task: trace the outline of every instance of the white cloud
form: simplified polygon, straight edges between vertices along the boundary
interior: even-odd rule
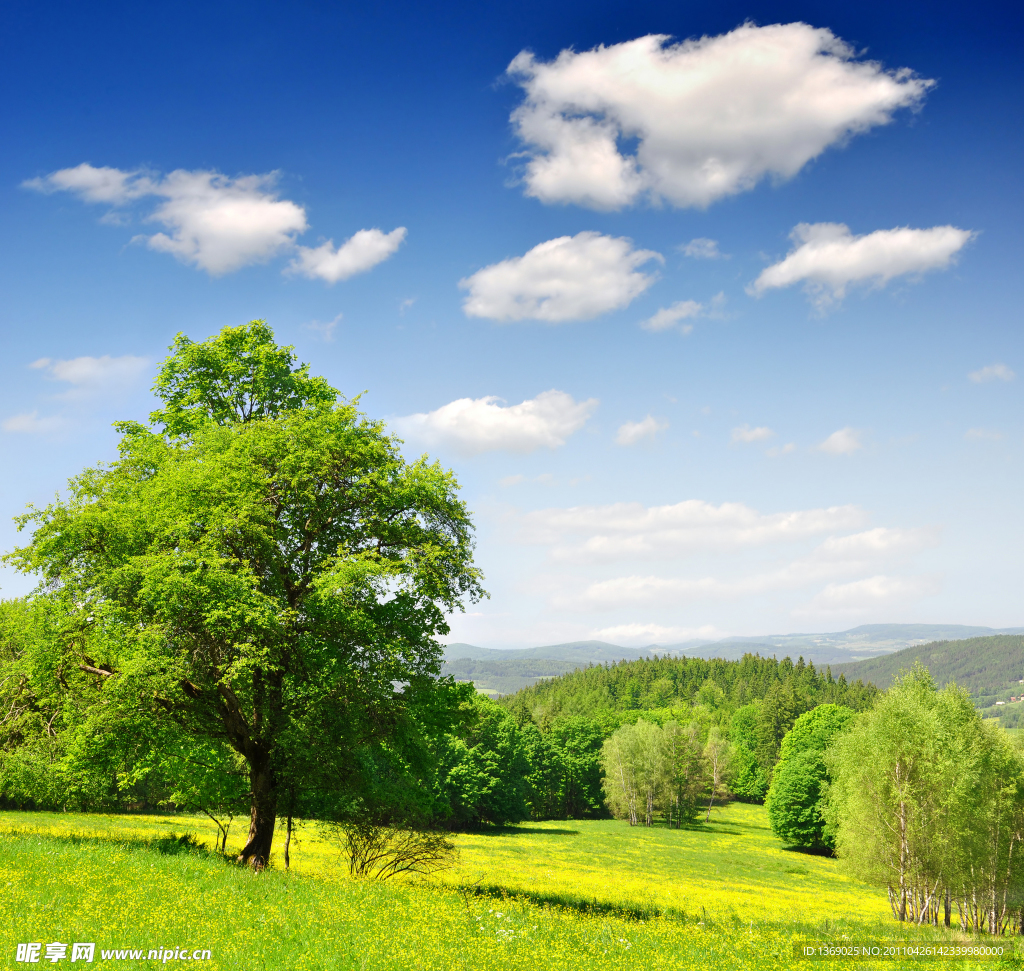
[[[263,263],[282,253],[298,251],[289,270],[333,282],[369,269],[395,252],[405,235],[404,227],[385,235],[379,229],[360,230],[336,250],[331,239],[317,248],[298,247],[295,239],[309,228],[304,207],[292,201],[279,198],[275,189],[277,172],[229,177],[212,170],[175,170],[165,175],[141,170],[126,171],[84,163],[24,182],[25,187],[46,193],[68,190],[87,202],[123,207],[145,198],[159,200],[144,220],[161,224],[166,231],[134,237],[156,251],[168,253],[217,277],[250,264]],[[123,214],[112,213],[103,221],[124,222]]]
[[[710,551],[732,550],[800,540],[817,535],[857,527],[867,519],[863,510],[851,505],[768,514],[763,514],[742,503],[723,503],[719,506],[699,500],[688,500],[672,505],[646,507],[639,503],[616,503],[610,505],[544,509],[525,514],[521,520],[521,540],[527,543],[549,546],[554,559],[577,560],[614,560],[626,557],[672,557]]]
[[[682,254],[692,258],[705,259],[729,258],[726,254],[720,253],[717,240],[699,237],[693,239],[689,242],[678,247]]]
[[[881,607],[890,607],[937,593],[942,586],[939,578],[932,576],[902,577],[877,575],[848,583],[830,583],[805,607],[793,613],[797,614],[830,613],[838,614],[859,612],[866,609]]]
[[[863,448],[861,437],[862,433],[850,427],[845,427],[834,432],[821,442],[817,449],[835,455],[847,455]]]
[[[432,446],[443,445],[452,447],[466,454],[474,454],[485,451],[502,450],[525,453],[541,447],[554,448],[564,445],[568,438],[584,425],[598,405],[598,400],[593,398],[578,402],[565,392],[551,389],[512,407],[499,404],[500,399],[493,396],[477,399],[458,399],[432,412],[415,414],[395,420],[394,424],[400,433]]]
[[[38,434],[45,434],[61,430],[67,424],[62,416],[51,416],[39,417],[38,412],[34,411],[13,416],[4,420],[0,426],[5,431],[15,433]]]
[[[880,287],[895,277],[921,274],[931,270],[948,268],[957,253],[975,236],[973,232],[946,225],[925,229],[898,228],[854,236],[844,223],[800,223],[789,235],[796,245],[783,260],[766,268],[747,289],[748,294],[759,296],[770,289],[787,287],[802,281],[813,303],[822,311],[843,298],[850,284],[864,284]]]
[[[646,646],[652,644],[669,644],[692,640],[703,640],[712,641],[721,639],[729,635],[712,625],[705,625],[695,628],[671,627],[650,623],[627,623],[593,630],[588,634],[590,638],[608,641],[625,646]]]
[[[499,485],[506,488],[526,483],[530,483],[542,485],[550,487],[558,484],[558,480],[550,473],[542,473],[534,477],[530,478],[522,474],[516,474],[499,479]],[[570,485],[576,484],[577,480],[571,480]]]
[[[918,106],[932,82],[916,78],[908,70],[886,71],[877,63],[857,60],[854,50],[829,31],[800,23],[760,27],[747,23],[727,34],[670,44],[667,35],[651,35],[581,53],[564,49],[554,61],[544,63],[525,50],[511,62],[507,73],[525,89],[525,102],[510,117],[526,149],[525,193],[547,203],[575,203],[598,209],[618,209],[646,196],[654,202],[663,198],[678,206],[705,206],[719,198],[750,189],[765,176],[790,177],[826,149],[852,135],[889,122],[897,108]],[[636,142],[635,155],[624,152],[623,142]]]
[[[704,309],[704,305],[696,301],[689,300],[675,302],[669,308],[661,308],[650,318],[642,322],[640,326],[647,330],[657,332],[676,327],[680,321],[699,316]],[[683,324],[677,328],[684,334],[692,333],[692,324]]]
[[[775,568],[735,579],[722,579],[710,576],[690,578],[633,575],[617,577],[589,584],[580,595],[558,598],[559,606],[607,609],[641,606],[671,606],[682,600],[711,599],[730,600],[787,590],[794,590],[838,576],[846,576],[873,571],[883,562],[905,558],[939,542],[938,531],[932,528],[910,529],[893,529],[881,527],[844,537],[830,537],[807,556]],[[842,587],[857,587],[855,582]]]
[[[1007,382],[1011,381],[1015,378],[1015,374],[1010,368],[1003,364],[999,363],[983,367],[968,374],[968,378],[975,383],[984,383],[996,380]]]
[[[654,332],[676,329],[686,336],[693,331],[693,325],[681,321],[699,318],[721,318],[723,314],[722,309],[726,301],[724,292],[719,292],[706,303],[690,300],[678,301],[666,308],[661,308],[647,320],[641,321],[640,325],[643,329]]]
[[[126,390],[136,384],[151,364],[148,358],[130,355],[115,357],[105,355],[101,357],[83,356],[68,360],[38,359],[29,366],[43,371],[53,380],[67,383],[73,386],[61,396],[72,399]]]
[[[322,338],[325,342],[333,342],[334,332],[339,323],[343,320],[344,314],[339,312],[332,320],[325,322],[321,322],[315,319],[304,325],[308,329],[320,334]]]
[[[589,319],[626,306],[654,282],[655,276],[640,272],[638,268],[651,260],[663,261],[659,253],[647,250],[635,250],[630,240],[587,231],[572,237],[564,236],[541,243],[520,257],[514,257],[486,267],[459,282],[459,287],[469,292],[462,307],[467,316],[503,321],[534,319],[552,323]]]
[[[83,163],[77,166],[56,171],[46,176],[23,181],[22,186],[47,194],[59,191],[68,191],[76,193],[87,202],[108,203],[114,205],[123,205],[142,196],[153,194],[155,182],[140,169],[128,172],[109,167],[95,167],[88,163]]]
[[[783,446],[774,447],[766,450],[765,454],[769,457],[775,458],[783,455],[790,454],[796,450],[796,443],[788,443]]]
[[[315,248],[298,246],[298,255],[289,266],[289,271],[311,278],[320,278],[331,284],[369,270],[395,253],[407,235],[406,228],[400,227],[387,234],[376,228],[360,230],[336,249],[332,239]]]
[[[857,561],[885,556],[902,556],[918,552],[923,549],[939,545],[939,532],[936,528],[926,527],[913,529],[893,527],[877,527],[872,529],[841,537],[829,537],[812,554],[813,559],[820,562]]]
[[[976,427],[968,430],[965,434],[965,438],[969,440],[986,441],[999,441],[1003,437],[1002,433],[996,430]]]
[[[657,432],[668,428],[668,423],[656,419],[650,415],[637,422],[627,421],[619,427],[615,441],[618,446],[630,446],[646,438],[655,436]]]
[[[752,428],[747,424],[733,428],[731,435],[731,442],[736,443],[752,443],[767,440],[775,436],[775,432],[770,428],[766,426],[761,426]]]
[[[170,253],[183,262],[193,264],[217,277],[252,263],[263,263],[293,245],[295,236],[307,230],[304,208],[291,201],[278,199],[273,189],[277,174],[243,176],[232,179],[215,172],[175,170],[153,187],[153,194],[164,199],[147,219],[165,226],[169,231],[142,238],[154,250]]]

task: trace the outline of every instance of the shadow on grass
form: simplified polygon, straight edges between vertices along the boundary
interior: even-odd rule
[[[530,828],[511,825],[506,826],[495,826],[482,829],[468,830],[467,835],[533,836],[540,835],[565,836],[579,836],[581,831],[569,829]]]
[[[172,833],[148,839],[118,836],[96,836],[71,833],[65,834],[13,829],[0,831],[4,838],[22,838],[26,840],[46,841],[72,847],[87,846],[115,847],[128,850],[153,852],[166,856],[191,855],[233,863],[234,858],[204,847],[193,833],[176,834]]]
[[[834,859],[836,854],[830,849],[825,847],[815,848],[792,846],[784,846],[780,848],[784,852],[805,856],[809,856],[830,859]]]
[[[615,916],[627,919],[642,921],[658,917],[673,919],[682,922],[702,919],[699,915],[693,916],[671,908],[623,906],[582,897],[578,895],[524,890],[520,889],[512,890],[497,884],[482,884],[455,886],[469,908],[469,898],[481,898],[485,900],[522,901],[544,908],[552,908],[590,915]]]

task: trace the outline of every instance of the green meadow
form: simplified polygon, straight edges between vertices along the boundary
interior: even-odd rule
[[[458,836],[459,865],[436,878],[379,884],[349,879],[338,850],[313,826],[300,827],[293,841],[291,872],[276,865],[258,876],[214,852],[214,824],[204,817],[0,812],[0,934],[5,965],[13,967],[17,943],[95,942],[97,965],[131,966],[132,958],[103,957],[101,951],[210,948],[209,968],[273,969],[669,969],[805,967],[809,969],[874,966],[867,961],[802,961],[793,957],[794,941],[849,943],[900,938],[883,893],[842,875],[833,859],[787,851],[770,835],[763,807],[732,804],[713,814],[711,823],[687,830],[637,829],[617,820],[538,823]],[[949,943],[965,939],[957,931],[905,930],[904,940]],[[227,850],[239,848],[244,827],[237,820]],[[908,967],[915,962],[885,961],[884,968]],[[993,964],[957,961],[960,968]]]

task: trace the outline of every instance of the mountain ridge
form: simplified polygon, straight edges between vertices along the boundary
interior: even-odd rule
[[[941,641],[956,641],[989,636],[1023,634],[1024,628],[998,629],[967,625],[873,624],[859,626],[842,632],[729,637],[715,641],[697,639],[671,644],[653,644],[643,647],[625,647],[598,640],[575,641],[528,648],[488,648],[457,642],[445,646],[443,672],[461,681],[472,681],[480,690],[493,695],[512,693],[543,678],[554,677],[588,665],[667,655],[738,660],[746,653],[803,659],[816,665],[845,665],[889,655],[908,648]]]

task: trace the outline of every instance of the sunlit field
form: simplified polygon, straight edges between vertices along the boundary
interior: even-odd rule
[[[697,968],[850,967],[850,962],[798,962],[791,957],[793,940],[840,941],[896,937],[883,892],[863,887],[838,873],[834,860],[784,850],[769,834],[763,808],[733,804],[714,814],[711,825],[683,831],[633,829],[618,821],[536,823],[490,833],[459,836],[460,864],[437,879],[376,884],[349,880],[338,851],[311,826],[299,830],[289,874],[277,866],[257,877],[213,854],[215,824],[203,817],[0,813],[0,931],[6,963],[12,967],[18,942],[95,942],[97,964],[130,965],[131,959],[102,958],[100,949],[210,948],[213,957],[203,967],[259,969],[509,969]],[[202,846],[192,849],[168,838],[192,832]],[[244,827],[237,820],[227,847],[239,846]],[[926,930],[908,935],[915,940],[941,938],[943,933]]]

